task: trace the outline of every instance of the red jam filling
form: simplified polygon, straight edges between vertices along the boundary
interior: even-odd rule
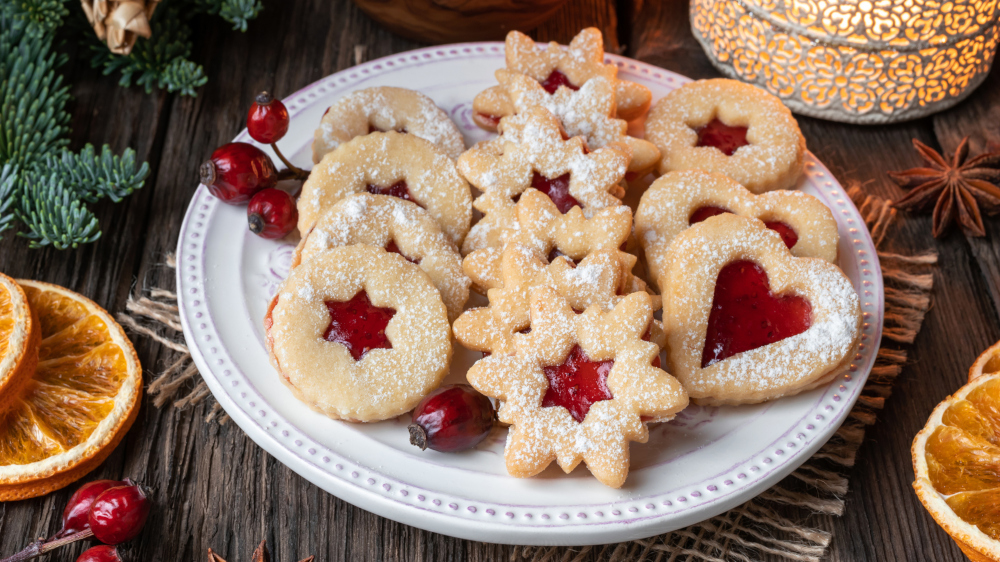
[[[380,129],[369,123],[368,132],[370,134],[376,132],[387,132],[387,130]],[[394,130],[397,132],[405,134],[409,131],[404,127],[403,128]]]
[[[500,121],[503,117],[488,114],[480,113],[476,114],[480,121],[494,128],[498,126]]]
[[[764,346],[801,333],[807,330],[811,324],[811,304],[806,300],[796,295],[776,295],[771,292],[766,272],[753,261],[735,261],[725,266],[719,273],[716,283],[701,364],[704,368],[737,354]]]
[[[531,187],[547,195],[553,202],[561,213],[565,214],[575,206],[583,206],[569,193],[570,178],[570,174],[568,173],[553,179],[547,178],[534,171],[531,183]]]
[[[400,255],[412,263],[419,265],[421,259],[419,258],[414,259],[402,253],[398,247],[394,240],[390,240],[386,246],[385,249],[387,252],[396,253]]]
[[[716,117],[706,125],[697,129],[698,137],[698,142],[696,146],[708,146],[715,147],[728,156],[732,156],[738,148],[749,144],[746,139],[748,127],[737,126],[733,127],[725,124]]]
[[[360,360],[365,353],[372,349],[391,349],[392,345],[385,333],[386,327],[396,312],[394,309],[377,307],[372,304],[366,292],[362,290],[347,302],[327,301],[325,303],[330,313],[331,321],[323,336],[326,341],[339,343],[347,347],[355,361]]]
[[[607,384],[607,378],[614,364],[613,360],[595,362],[590,360],[578,344],[572,350],[564,362],[560,365],[543,367],[549,386],[542,400],[542,407],[564,406],[577,422],[582,422],[594,403],[614,398]]]
[[[554,94],[560,86],[565,86],[573,90],[579,90],[579,87],[571,83],[567,76],[559,70],[553,70],[551,74],[544,80],[540,84],[547,93]]]
[[[380,195],[386,195],[395,197],[417,203],[412,198],[406,182],[405,180],[401,180],[387,187],[370,184],[365,185],[368,193]]]
[[[781,235],[783,241],[788,248],[792,247],[798,242],[798,237],[794,229],[785,223],[780,221],[768,221],[764,223],[766,227],[777,232]],[[712,206],[705,206],[697,209],[689,218],[689,224],[696,224],[714,216],[729,213],[728,209]]]

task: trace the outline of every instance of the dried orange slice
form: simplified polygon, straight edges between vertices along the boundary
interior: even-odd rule
[[[38,364],[33,375],[0,415],[0,502],[42,495],[72,483],[93,469],[109,455],[132,424],[138,412],[142,386],[141,367],[132,345],[121,328],[107,312],[85,297],[63,288],[40,282],[19,280],[32,310],[38,317],[41,335]]]
[[[979,357],[969,373],[969,382],[938,405],[914,440],[911,450],[916,478],[913,485],[920,500],[936,521],[949,534],[972,561],[1000,561],[1000,341]]]
[[[21,287],[12,279],[0,273],[0,412],[3,412],[34,372],[38,359],[38,351],[40,339],[39,323],[32,313],[25,294]]]

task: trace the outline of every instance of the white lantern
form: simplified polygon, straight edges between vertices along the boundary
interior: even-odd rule
[[[758,85],[782,99],[795,113],[851,123],[886,123],[918,118],[952,106],[971,93],[987,76],[1000,38],[1000,0],[691,0],[690,16],[693,32],[715,66],[727,76]]]

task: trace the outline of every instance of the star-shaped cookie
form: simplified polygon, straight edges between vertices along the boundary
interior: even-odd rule
[[[608,312],[595,304],[579,314],[552,287],[538,286],[530,290],[530,332],[514,335],[515,355],[491,355],[478,361],[467,374],[470,383],[482,393],[502,401],[498,419],[511,425],[505,449],[506,468],[512,476],[529,477],[538,474],[554,460],[568,474],[583,460],[594,476],[607,486],[621,488],[629,471],[629,441],[646,442],[649,432],[642,418],[668,419],[688,405],[688,395],[674,377],[653,365],[659,347],[641,338],[652,322],[653,308],[648,294],[640,292],[629,295]],[[578,376],[588,378],[588,395],[570,398],[564,387]]]

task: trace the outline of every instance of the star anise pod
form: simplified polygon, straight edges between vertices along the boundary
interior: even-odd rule
[[[889,176],[902,187],[912,189],[908,194],[893,204],[897,208],[913,211],[923,211],[933,206],[933,237],[939,237],[956,218],[966,235],[980,237],[985,235],[980,206],[991,215],[1000,211],[1000,151],[991,151],[967,160],[969,149],[967,136],[948,160],[941,154],[918,140],[913,138],[913,144],[928,167],[915,168],[900,172],[889,172]]]
[[[251,562],[271,562],[270,554],[266,546],[266,540],[263,540],[254,551],[252,555]],[[226,562],[223,558],[218,555],[210,548],[208,550],[208,562]],[[314,556],[310,556],[299,562],[313,562],[315,557]]]

